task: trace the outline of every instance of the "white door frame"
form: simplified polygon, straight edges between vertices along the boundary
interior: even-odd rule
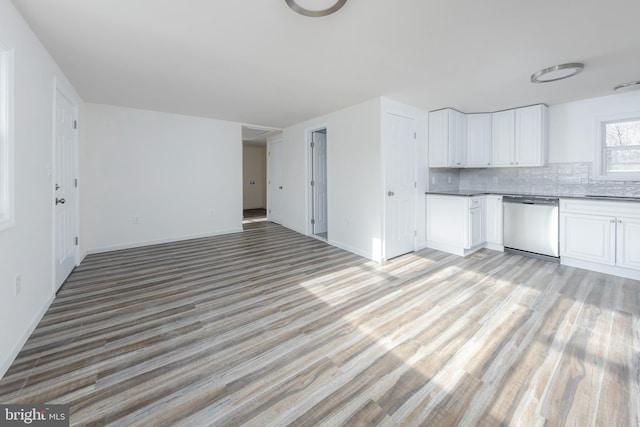
[[[306,148],[307,166],[306,183],[305,187],[307,192],[307,214],[305,231],[307,235],[314,236],[313,229],[311,222],[314,214],[313,209],[313,193],[311,185],[311,182],[313,178],[313,160],[311,144],[314,132],[321,130],[326,130],[327,138],[327,151],[328,153],[329,135],[329,127],[325,122],[306,129],[305,132],[305,140]],[[329,187],[330,176],[327,172],[327,187]],[[329,200],[327,200],[327,212],[329,209]]]
[[[58,291],[56,272],[56,267],[57,263],[56,256],[56,226],[56,206],[54,202],[56,197],[55,183],[57,158],[56,155],[56,146],[57,148],[56,135],[57,93],[59,92],[69,100],[73,104],[74,114],[74,121],[78,121],[79,110],[78,101],[71,91],[65,84],[61,84],[56,77],[54,77],[53,91],[52,138],[52,165],[50,169],[51,201],[52,217],[52,286],[54,294]],[[74,134],[73,149],[74,153],[73,167],[75,176],[78,177],[78,186],[74,188],[76,204],[75,207],[75,224],[73,224],[78,240],[80,239],[80,193],[79,170],[79,131]],[[74,249],[74,261],[76,267],[80,264],[80,246],[78,242]]]

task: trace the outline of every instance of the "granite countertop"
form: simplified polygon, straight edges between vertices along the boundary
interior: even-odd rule
[[[640,202],[640,198],[636,197],[607,196],[599,195],[569,196],[563,196],[555,194],[538,194],[509,192],[501,192],[474,190],[443,190],[439,191],[427,191],[425,194],[458,196],[463,197],[469,197],[485,195],[498,195],[521,196],[552,197],[571,199],[602,200],[613,201],[623,201]]]

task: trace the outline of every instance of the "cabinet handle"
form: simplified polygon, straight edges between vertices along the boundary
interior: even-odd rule
[[[620,220],[616,221],[620,224],[622,223],[622,220]]]

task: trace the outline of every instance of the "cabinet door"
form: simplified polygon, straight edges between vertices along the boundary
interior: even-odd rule
[[[492,149],[491,153],[492,161],[492,166],[496,167],[513,166],[515,135],[515,110],[507,110],[499,112],[492,113]]]
[[[544,166],[545,160],[543,157],[545,144],[544,137],[547,133],[542,131],[545,125],[543,118],[545,117],[544,110],[548,107],[541,105],[534,105],[534,106],[519,108],[515,110],[515,135],[514,166]]]
[[[469,244],[466,249],[472,248],[484,242],[484,238],[483,233],[484,224],[482,212],[482,208],[475,208],[469,210]]]
[[[466,115],[455,110],[449,109],[449,139],[448,143],[449,147],[449,166],[456,167],[464,167],[466,160]]]
[[[635,269],[640,269],[640,219],[621,217],[617,219],[617,247],[616,258],[618,266]]]
[[[428,145],[429,149],[428,156],[429,157],[428,162],[429,167],[445,167],[449,166],[448,158],[449,122],[449,109],[442,109],[444,110],[433,111],[428,113],[429,128],[428,132],[429,138]]]
[[[560,244],[560,255],[587,261],[592,261],[605,264],[615,265],[615,230],[616,226],[614,218],[604,216],[588,215],[569,213],[562,213],[560,216],[561,223]]]
[[[503,245],[503,221],[502,200],[502,196],[488,195],[486,196],[485,213],[485,219],[486,241],[498,245]]]
[[[464,225],[468,223],[468,214],[469,210],[467,198],[465,197],[433,195],[427,195],[427,233],[428,241],[450,245],[460,248],[466,247],[468,242],[468,227]]]
[[[468,114],[466,118],[467,120],[467,131],[466,144],[467,150],[466,167],[487,167],[491,165],[491,146],[492,124],[492,115],[488,113],[486,114]]]

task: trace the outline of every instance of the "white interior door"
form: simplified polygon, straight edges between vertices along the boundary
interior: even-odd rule
[[[327,133],[313,132],[312,135],[313,143],[312,147],[313,167],[312,189],[313,193],[313,220],[314,218],[313,230],[314,234],[326,233],[328,229],[327,211]]]
[[[269,144],[269,197],[268,202],[269,208],[268,217],[270,221],[277,223],[282,223],[283,188],[282,169],[282,141],[276,141]]]
[[[77,133],[76,124],[76,106],[66,97],[60,91],[56,91],[55,107],[54,168],[53,174],[54,180],[54,257],[55,281],[56,291],[62,285],[73,269],[76,263],[77,241],[77,205],[78,201],[77,194],[77,150],[76,137]]]
[[[415,207],[416,181],[415,166],[415,119],[387,113],[384,118],[385,122],[383,140],[384,147],[385,179],[385,229],[384,244],[385,251],[384,258],[389,259],[413,251],[415,247]]]

